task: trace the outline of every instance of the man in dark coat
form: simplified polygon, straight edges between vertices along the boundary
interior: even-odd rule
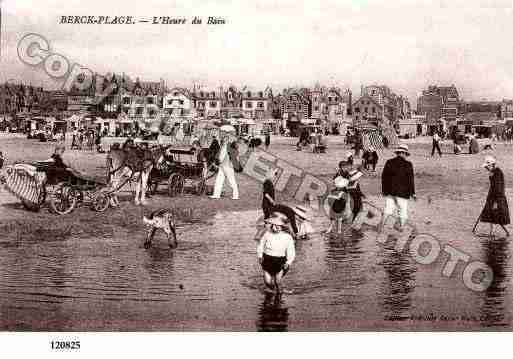
[[[415,192],[413,164],[405,158],[409,155],[408,145],[400,145],[395,151],[396,157],[386,161],[382,174],[382,193],[385,198],[385,207],[380,228],[384,226],[388,217],[394,215],[397,210],[398,212],[399,223],[396,222],[395,228],[401,231],[408,218],[408,200],[411,198],[416,199]]]
[[[509,233],[504,226],[510,224],[510,220],[509,209],[505,192],[505,185],[503,172],[496,164],[495,158],[491,156],[486,156],[483,166],[485,168],[490,172],[490,186],[485,205],[480,216],[480,221],[490,223],[490,235],[492,234],[493,224],[499,224],[505,232],[508,237]]]

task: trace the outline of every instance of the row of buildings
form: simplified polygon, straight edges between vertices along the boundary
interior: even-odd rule
[[[446,130],[457,129],[466,132],[474,131],[483,132],[490,131],[494,128],[509,127],[513,126],[513,100],[491,101],[486,100],[478,101],[464,101],[461,97],[455,85],[447,86],[430,85],[427,89],[423,90],[417,101],[417,112],[418,117],[423,119],[431,131],[442,129]]]
[[[283,125],[290,128],[302,123],[315,124],[335,127],[341,124],[367,125],[385,123],[399,130],[410,125],[420,129],[423,125],[430,133],[436,129],[445,129],[456,126],[464,127],[468,133],[469,126],[488,126],[492,123],[497,122],[513,124],[513,100],[467,102],[462,99],[455,85],[447,86],[431,85],[420,93],[415,111],[406,97],[394,93],[389,87],[382,85],[361,86],[359,96],[353,96],[351,90],[338,87],[328,87],[318,84],[311,88],[287,88],[276,94],[271,88],[257,89],[246,86],[238,88],[233,85],[211,89],[195,85],[191,89],[180,87],[169,88],[163,80],[155,82],[134,81],[126,75],[111,74],[105,77],[95,76],[90,87],[85,90],[79,89],[78,83],[68,91],[48,91],[36,86],[8,83],[0,85],[0,115],[50,115],[63,118],[78,113],[89,113],[101,118],[116,119],[121,123],[130,124],[139,121],[190,119],[249,119],[253,121],[279,119]]]
[[[280,93],[273,93],[272,88],[257,89],[246,86],[239,88],[232,85],[226,87],[210,88],[195,86],[191,89],[180,87],[168,88],[163,80],[155,82],[134,81],[126,75],[110,74],[104,77],[94,76],[91,86],[84,90],[79,88],[79,82],[68,91],[46,91],[42,88],[20,84],[0,84],[0,114],[51,114],[57,117],[69,116],[78,113],[90,113],[103,118],[116,118],[125,123],[163,119],[204,119],[215,118],[220,119],[241,118],[254,120],[281,119],[284,126],[292,127],[302,123],[314,123],[329,126],[337,126],[343,123],[352,123],[353,118],[358,123],[386,121],[396,126],[402,120],[411,116],[410,104],[405,97],[397,95],[387,86],[362,86],[360,96],[354,99],[351,90],[338,87],[328,87],[318,84],[311,88],[286,88]]]

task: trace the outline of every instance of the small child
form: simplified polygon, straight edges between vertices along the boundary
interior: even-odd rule
[[[282,293],[280,285],[283,277],[288,271],[295,258],[295,250],[294,241],[291,235],[283,231],[283,227],[287,225],[287,220],[285,216],[277,213],[273,213],[270,218],[266,220],[269,229],[262,237],[257,247],[257,254],[259,262],[262,266],[264,277],[264,282],[267,288],[271,290],[275,290],[278,295]]]
[[[349,213],[348,202],[348,196],[347,187],[349,182],[345,177],[340,176],[335,178],[334,182],[335,188],[328,197],[328,199],[330,206],[330,223],[329,227],[326,232],[328,233],[332,232],[334,228],[338,228],[339,221],[345,221],[352,215]]]

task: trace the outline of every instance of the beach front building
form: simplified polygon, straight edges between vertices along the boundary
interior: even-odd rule
[[[500,117],[502,121],[509,121],[513,120],[513,100],[511,100],[503,99],[499,106],[500,106]]]
[[[194,117],[194,99],[192,93],[188,89],[177,87],[170,90],[163,98],[163,113],[168,116],[172,118],[190,118]]]
[[[354,102],[352,106],[353,110],[353,123],[354,127],[379,126],[385,119],[383,115],[383,106],[378,103],[376,99],[368,95],[364,95]]]
[[[261,120],[268,119],[271,115],[270,110],[270,106],[272,95],[269,88],[263,91],[259,90],[259,91],[246,88],[241,92],[242,113],[243,117],[248,119]]]
[[[384,85],[371,85],[369,86],[362,86],[361,91],[361,96],[366,96],[372,98],[374,102],[378,104],[382,107],[381,112],[381,120],[386,122],[397,129],[397,125],[398,127],[397,95],[393,93],[389,87]]]
[[[196,112],[198,117],[203,119],[216,118],[221,118],[222,96],[219,90],[217,91],[212,89],[202,88],[193,92],[194,104],[194,108]]]
[[[279,98],[280,113],[282,117],[285,127],[289,129],[294,134],[301,122],[310,118],[310,102],[308,94],[304,91],[292,89],[283,90],[283,94]]]
[[[454,126],[465,110],[463,105],[459,98],[459,94],[457,89],[454,85],[448,86],[441,86],[431,85],[418,97],[417,106],[417,114],[426,115],[430,136],[435,130],[438,131],[442,130],[446,127],[454,127]]]

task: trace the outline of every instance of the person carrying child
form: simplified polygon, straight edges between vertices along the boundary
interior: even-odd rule
[[[257,257],[263,271],[264,282],[267,288],[275,291],[278,295],[282,293],[281,284],[282,278],[289,270],[295,258],[295,246],[293,238],[290,234],[283,230],[283,227],[287,225],[287,218],[283,215],[278,213],[274,213],[265,221],[269,228],[261,238],[257,247]]]
[[[338,228],[339,224],[343,222],[347,222],[352,215],[350,201],[350,197],[347,188],[349,182],[345,177],[339,176],[334,179],[334,183],[335,187],[331,192],[331,193],[328,197],[328,202],[330,206],[330,223],[329,227],[326,232],[331,233],[333,229]]]

